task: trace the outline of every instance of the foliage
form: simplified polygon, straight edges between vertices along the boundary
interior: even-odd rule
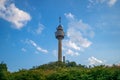
[[[8,74],[7,69],[7,65],[3,62],[1,62],[0,65],[0,80],[8,80],[8,75],[7,77]]]
[[[83,65],[79,64],[78,66],[75,62],[71,62],[67,61],[66,63],[58,62],[51,62],[47,64],[44,64],[40,66],[33,67],[33,68],[28,70],[24,69],[22,69],[16,72],[11,73],[8,71],[7,70],[7,65],[5,63],[1,63],[0,66],[0,80],[120,80],[120,66],[114,65],[110,67],[110,66],[101,65],[92,67],[87,67]]]

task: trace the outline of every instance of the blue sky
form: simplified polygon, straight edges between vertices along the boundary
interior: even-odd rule
[[[62,42],[63,42],[63,55],[66,56],[66,60],[73,61],[77,62],[78,64],[89,65],[97,65],[104,64],[109,65],[116,64],[120,64],[120,12],[119,7],[120,9],[120,1],[118,0],[37,0],[39,1],[31,0],[0,0],[0,62],[3,61],[8,64],[8,70],[11,71],[16,71],[23,68],[28,69],[38,65],[44,64],[50,62],[57,61],[57,39],[55,39],[55,34],[56,28],[59,24],[59,20],[58,19],[60,15],[62,19],[61,25],[62,24],[65,33],[65,37]]]

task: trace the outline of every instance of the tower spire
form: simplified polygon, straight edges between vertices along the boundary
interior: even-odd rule
[[[59,17],[59,25],[61,25],[61,17]]]

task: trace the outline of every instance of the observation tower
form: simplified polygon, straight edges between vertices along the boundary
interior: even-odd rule
[[[59,24],[57,28],[56,27],[57,32],[56,30],[55,35],[56,39],[58,39],[58,61],[61,61],[62,63],[62,38],[63,40],[65,35],[61,24],[61,17],[59,17]]]

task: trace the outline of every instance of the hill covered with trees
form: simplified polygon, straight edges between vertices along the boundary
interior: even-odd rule
[[[7,64],[6,64],[2,62],[0,64],[0,80],[120,80],[120,66],[115,65],[111,66],[109,66],[101,65],[92,67],[90,66],[88,67],[84,65],[78,64],[74,63],[76,62],[71,62],[67,61],[66,63],[58,62],[51,62],[47,64],[44,64],[39,66],[35,66],[32,68],[28,70],[26,69],[22,69],[16,72],[9,72],[7,69]]]

